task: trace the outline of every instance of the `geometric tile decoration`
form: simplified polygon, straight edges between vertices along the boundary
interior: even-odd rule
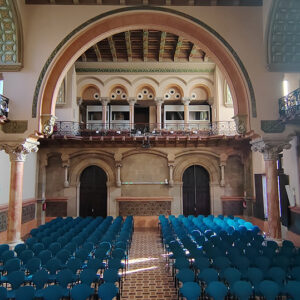
[[[20,40],[20,29],[18,23],[18,18],[17,9],[15,1],[9,0],[0,0],[0,66],[1,70],[21,70],[21,49],[22,43]]]
[[[138,216],[154,216],[162,214],[165,215],[170,215],[171,213],[171,202],[169,201],[147,201],[139,202],[123,201],[119,203],[119,215],[125,216],[129,215]]]
[[[270,16],[268,43],[268,62],[269,70],[274,71],[291,72],[300,71],[300,0],[278,0],[274,1]]]
[[[0,212],[0,232],[8,230],[7,229],[7,211],[2,211],[4,212]]]
[[[139,299],[146,300],[165,300],[163,299],[172,300],[177,300],[177,295],[176,290],[174,287],[174,282],[172,278],[171,272],[167,267],[158,231],[149,229],[135,229],[129,255],[129,269],[123,286],[122,299],[135,300]]]
[[[30,221],[34,219],[35,217],[35,209],[36,205],[34,204],[28,204],[30,205],[23,206],[22,209],[22,224]]]

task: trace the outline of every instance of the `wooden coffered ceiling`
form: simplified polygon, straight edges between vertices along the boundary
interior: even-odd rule
[[[262,6],[262,0],[25,0],[26,4],[41,4],[64,5],[152,5],[156,6],[157,5],[162,6],[166,5],[167,6],[188,6],[186,5],[195,6]]]
[[[196,46],[191,42],[180,36],[165,32],[154,30],[132,30],[119,33],[100,41],[85,51],[77,61],[80,62],[199,62],[208,61],[208,58],[203,50]]]

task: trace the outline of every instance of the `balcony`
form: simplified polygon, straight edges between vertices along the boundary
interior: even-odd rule
[[[131,124],[128,122],[108,124],[98,123],[83,123],[68,121],[60,121],[55,123],[52,139],[62,137],[66,138],[70,137],[97,137],[101,136],[105,137],[120,136],[130,137],[159,136],[194,136],[201,137],[224,136],[234,136],[238,135],[236,128],[235,122],[231,121],[223,121],[213,122],[209,124],[201,124],[200,122],[194,123],[190,123],[187,125],[176,123],[169,123],[165,126],[162,124],[152,123],[137,123]],[[161,127],[164,129],[156,129]]]
[[[298,123],[300,120],[300,87],[292,92],[285,96],[279,99],[279,110],[280,120],[286,123]]]

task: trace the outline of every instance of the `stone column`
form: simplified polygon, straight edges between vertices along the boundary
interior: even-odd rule
[[[67,188],[69,187],[69,168],[70,164],[69,155],[67,154],[62,154],[61,158],[62,160],[62,165],[64,169],[65,176],[64,183],[64,187]]]
[[[221,154],[220,157],[220,167],[221,175],[220,182],[220,186],[223,187],[225,186],[225,168],[228,156],[225,154]]]
[[[122,159],[122,153],[118,151],[114,154],[114,155],[116,170],[116,185],[117,187],[121,187],[121,171],[122,163],[121,165]]]
[[[281,232],[280,215],[279,206],[278,183],[277,162],[279,153],[283,151],[283,149],[288,149],[292,146],[287,142],[283,141],[271,140],[264,140],[261,138],[251,141],[252,147],[251,146],[252,151],[258,151],[263,154],[265,163],[266,174],[267,192],[268,218],[268,229],[270,237],[278,239],[282,238],[281,237]]]
[[[156,108],[156,124],[157,122],[156,128],[160,130],[162,127],[161,112],[161,108],[164,101],[163,98],[155,98]]]
[[[129,104],[129,108],[130,120],[130,129],[134,129],[135,126],[134,121],[134,106],[137,100],[134,98],[129,98],[128,100]]]
[[[21,235],[22,213],[22,201],[23,175],[24,163],[26,159],[26,155],[32,152],[37,152],[39,143],[34,139],[28,139],[22,144],[5,144],[0,146],[10,157],[11,164],[10,183],[10,191],[8,213],[7,243],[14,245],[15,244],[21,242]]]
[[[171,188],[174,184],[173,174],[174,164],[172,163],[168,163],[169,171],[169,185]]]
[[[189,108],[190,98],[184,97],[182,100],[182,101],[184,105],[184,127],[187,131],[189,128]]]
[[[107,118],[107,106],[110,101],[110,99],[108,98],[101,98],[102,108],[102,121],[103,129],[108,129]]]

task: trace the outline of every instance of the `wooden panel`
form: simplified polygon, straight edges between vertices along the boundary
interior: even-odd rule
[[[262,174],[255,174],[255,186],[256,200],[254,206],[254,217],[264,220],[264,210],[263,193],[262,178]]]

